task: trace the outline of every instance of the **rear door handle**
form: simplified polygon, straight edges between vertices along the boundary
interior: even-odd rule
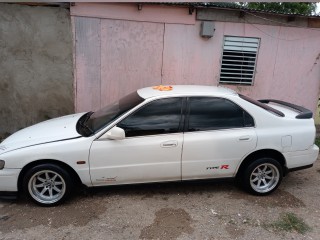
[[[241,136],[239,139],[239,141],[250,141],[251,140],[251,136],[247,136],[249,135],[245,136]]]
[[[168,148],[177,147],[178,145],[178,141],[174,140],[169,140],[171,141],[168,141],[161,143],[161,147],[164,148]]]

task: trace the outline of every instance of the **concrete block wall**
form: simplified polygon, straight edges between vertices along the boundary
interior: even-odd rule
[[[20,129],[44,120],[68,114],[74,112],[73,75],[72,35],[69,10],[61,7],[30,6],[15,4],[10,4],[0,3],[0,138],[4,136],[12,133]]]

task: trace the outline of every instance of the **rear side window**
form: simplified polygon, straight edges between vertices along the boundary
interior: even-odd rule
[[[240,107],[234,103],[226,99],[221,98],[205,97],[193,97],[189,99],[189,119],[187,129],[189,131],[199,131],[221,129],[237,128],[246,127],[250,127],[254,126],[254,121],[252,117],[245,111]]]
[[[175,133],[181,130],[181,118],[182,98],[168,98],[156,100],[139,109],[135,112],[119,123],[117,126],[124,129],[127,137],[141,136],[150,135],[171,133]]]

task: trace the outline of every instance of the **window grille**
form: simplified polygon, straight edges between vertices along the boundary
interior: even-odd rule
[[[258,38],[240,37],[228,36],[224,36],[224,42],[222,60],[220,75],[220,83],[232,84],[251,85],[253,84],[254,75],[256,66],[257,55],[259,47],[260,39]]]

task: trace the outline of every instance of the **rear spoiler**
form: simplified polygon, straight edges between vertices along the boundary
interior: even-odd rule
[[[300,106],[286,102],[278,100],[270,99],[264,99],[262,100],[258,100],[259,102],[267,104],[270,102],[271,102],[288,107],[300,112],[296,117],[298,119],[308,119],[312,118],[313,114],[311,111],[301,106]]]

